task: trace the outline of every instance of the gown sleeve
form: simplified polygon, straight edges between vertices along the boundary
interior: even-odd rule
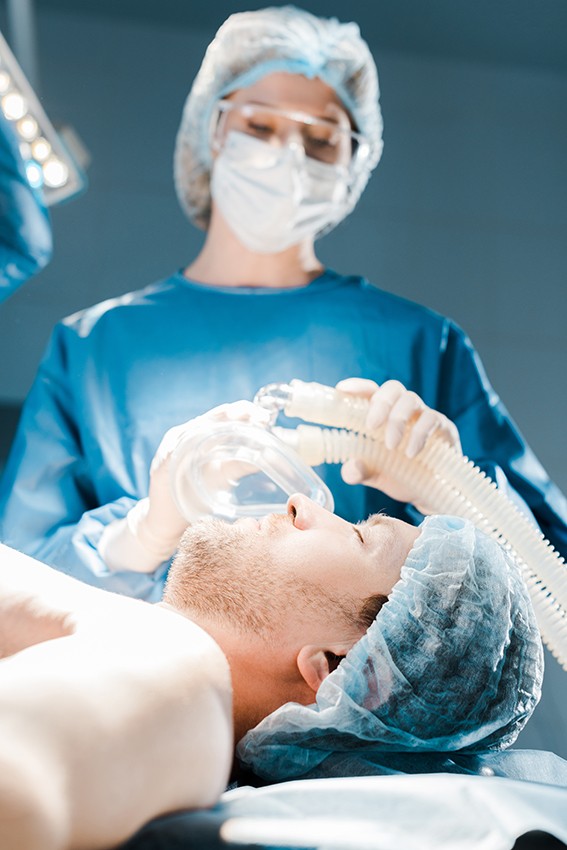
[[[501,487],[510,490],[509,495],[521,506],[527,506],[543,533],[563,556],[567,556],[567,500],[550,478],[523,437],[487,378],[483,365],[470,340],[458,326],[448,321],[441,367],[439,408],[454,421],[458,428],[464,453],[471,459]]]
[[[44,267],[49,262],[52,252],[52,237],[48,214],[39,194],[30,186],[15,136],[7,120],[0,113],[0,303],[4,300],[29,278]]]
[[[62,325],[57,325],[23,410],[16,436],[0,487],[0,539],[7,544],[89,584],[150,601],[159,601],[168,564],[163,564],[152,574],[109,571],[96,547],[104,529],[112,520],[123,518],[137,500],[133,495],[124,493],[116,486],[117,499],[101,505],[96,492],[95,472],[91,469],[82,444],[81,421],[84,412],[77,409],[70,372],[73,368]]]

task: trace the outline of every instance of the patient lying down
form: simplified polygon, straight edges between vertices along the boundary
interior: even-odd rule
[[[354,526],[298,496],[290,498],[287,515],[228,524],[206,519],[188,528],[169,576],[162,605],[154,606],[88,587],[5,547],[0,547],[0,823],[0,849],[108,848],[126,839],[148,819],[173,810],[213,805],[228,781],[236,741],[241,761],[268,780],[297,776],[338,748],[351,748],[369,739],[403,750],[497,749],[512,742],[538,701],[542,671],[541,646],[531,607],[517,569],[502,549],[463,520],[431,516],[419,529],[381,515]]]

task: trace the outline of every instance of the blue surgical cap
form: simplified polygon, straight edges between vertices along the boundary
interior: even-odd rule
[[[381,155],[382,149],[382,120],[379,105],[378,76],[373,58],[355,23],[342,23],[335,19],[320,18],[293,6],[283,6],[233,14],[222,25],[208,48],[185,104],[181,124],[177,136],[174,159],[175,187],[181,206],[195,225],[206,227],[210,218],[211,124],[215,104],[222,98],[238,89],[249,87],[270,73],[285,72],[321,79],[335,91],[351,115],[359,132],[365,136],[370,146],[369,154],[353,177],[350,192],[350,210],[354,207]]]
[[[241,762],[259,776],[274,781],[300,776],[310,771],[331,754],[346,753],[363,756],[365,750],[403,753],[446,752],[476,753],[500,750],[512,744],[532,713],[540,697],[543,672],[543,650],[530,598],[515,560],[501,545],[475,528],[468,520],[444,516],[427,517],[402,569],[401,576],[370,628],[319,688],[314,705],[285,704],[243,737],[236,750]]]

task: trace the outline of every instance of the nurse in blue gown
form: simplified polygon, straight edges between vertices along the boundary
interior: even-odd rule
[[[150,600],[159,600],[168,564],[183,526],[159,480],[160,460],[155,461],[149,502],[150,466],[166,431],[221,403],[252,398],[261,385],[296,378],[332,385],[354,375],[383,384],[395,380],[438,415],[437,423],[454,422],[463,451],[529,510],[545,534],[559,550],[567,554],[567,506],[493,390],[470,340],[452,320],[384,291],[358,275],[342,276],[318,262],[314,239],[333,228],[353,209],[382,153],[382,128],[375,63],[356,25],[318,18],[289,6],[230,16],[211,44],[187,100],[175,151],[175,182],[180,201],[192,221],[208,231],[203,249],[188,266],[141,290],[98,304],[57,324],[24,409],[0,491],[0,536],[5,542],[91,584]],[[414,508],[376,490],[343,482],[338,466],[322,472],[335,497],[337,513],[354,522],[382,509],[394,516],[419,521]]]

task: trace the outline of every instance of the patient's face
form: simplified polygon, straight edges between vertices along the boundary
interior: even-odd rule
[[[332,630],[337,624],[329,618],[348,620],[365,599],[378,594],[387,596],[399,578],[402,566],[419,532],[415,527],[394,518],[377,515],[358,525],[351,524],[318,506],[306,497],[298,495],[289,499],[287,515],[271,514],[259,521],[252,519],[240,520],[232,525],[216,520],[205,520],[188,529],[182,541],[180,554],[172,570],[171,593],[181,584],[181,599],[166,595],[166,599],[199,615],[216,619],[227,617],[242,624],[243,629],[259,632],[283,613],[289,630],[292,620],[300,621],[304,638],[320,639],[322,629]],[[356,639],[365,629],[353,627],[351,638]],[[314,635],[305,635],[306,623],[313,626]]]
[[[354,525],[317,505],[306,497],[297,494],[289,500],[287,516],[271,514],[254,527],[255,520],[242,520],[241,524],[248,527],[250,536],[265,537],[272,561],[277,573],[283,576],[300,576],[339,596],[348,593],[362,599],[374,594],[388,595],[400,576],[401,568],[418,533],[416,528],[402,521],[378,514],[361,523]]]

